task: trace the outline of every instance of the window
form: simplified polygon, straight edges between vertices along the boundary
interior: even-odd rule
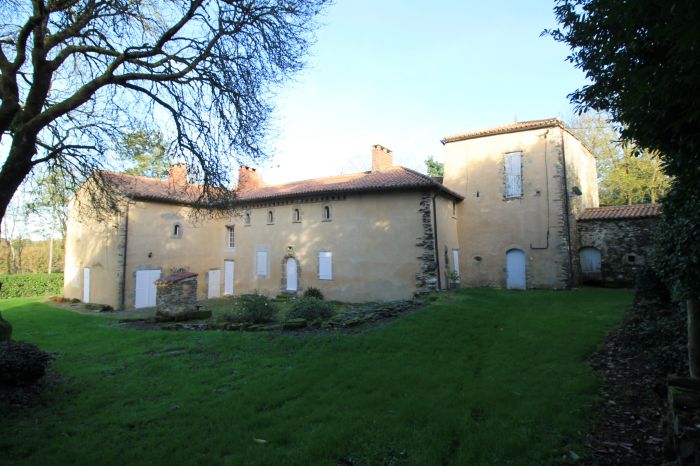
[[[332,280],[332,252],[319,252],[319,280]]]
[[[172,233],[172,238],[181,238],[182,234],[182,228],[180,224],[179,223],[175,223],[173,226]]]
[[[226,244],[227,248],[234,248],[235,246],[235,230],[233,225],[229,225],[227,226],[226,227],[226,234],[227,232],[226,240]]]
[[[331,210],[330,205],[324,205],[322,208],[322,221],[330,221],[331,219]]]
[[[246,212],[244,215],[244,224],[248,226],[251,224],[251,214],[250,212]]]
[[[273,210],[268,210],[267,213],[267,224],[273,224],[274,222],[274,214]]]
[[[268,254],[266,250],[256,250],[256,275],[259,277],[268,277]]]
[[[454,201],[451,202],[452,217],[456,217],[457,212],[456,209],[456,202]]]
[[[300,209],[298,208],[294,208],[292,211],[292,222],[298,223],[301,222],[301,216]]]
[[[513,198],[522,197],[523,193],[522,184],[522,152],[512,152],[505,155],[505,198]]]

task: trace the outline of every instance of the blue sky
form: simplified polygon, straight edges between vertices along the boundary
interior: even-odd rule
[[[500,0],[485,2],[442,0],[428,4],[414,0],[337,0],[326,11],[306,68],[282,88],[277,97],[271,160],[260,166],[264,179],[272,183],[367,170],[369,166],[371,146],[377,142],[393,150],[395,163],[424,171],[423,160],[430,155],[442,160],[441,138],[448,134],[508,123],[557,116],[568,120],[574,111],[566,95],[585,83],[584,75],[565,60],[569,50],[549,37],[540,37],[542,29],[555,27],[552,0]]]

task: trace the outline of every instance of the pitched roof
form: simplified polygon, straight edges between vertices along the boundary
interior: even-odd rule
[[[407,168],[398,166],[382,172],[366,172],[322,178],[311,179],[284,184],[265,186],[237,193],[237,201],[248,202],[314,195],[321,195],[345,193],[380,192],[410,189],[435,189],[454,199],[462,201],[463,197],[427,176]],[[123,194],[134,199],[150,200],[169,203],[190,204],[198,200],[202,191],[202,186],[190,184],[183,187],[177,186],[166,180],[108,172],[100,172],[105,180],[111,183]]]
[[[201,196],[202,190],[199,185],[189,184],[182,186],[178,186],[166,179],[161,179],[103,171],[98,174],[105,182],[110,183],[121,193],[128,197],[136,199],[157,201],[169,203],[190,204],[198,200]]]
[[[482,129],[445,136],[441,141],[443,145],[447,143],[488,136],[538,129],[553,127],[560,127],[565,128],[564,124],[559,118],[551,118],[547,119],[535,120],[514,123],[506,125]]]
[[[605,207],[589,208],[583,213],[579,219],[580,221],[595,220],[606,220],[629,219],[633,219],[655,217],[661,215],[661,204],[636,204],[633,205],[609,206]]]
[[[401,166],[396,166],[387,170],[374,172],[371,171],[331,177],[311,179],[277,185],[265,186],[239,193],[238,198],[243,201],[265,200],[279,198],[285,198],[303,195],[315,195],[341,193],[374,192],[421,188],[434,188],[455,199],[462,200],[462,196],[448,189],[428,176]]]

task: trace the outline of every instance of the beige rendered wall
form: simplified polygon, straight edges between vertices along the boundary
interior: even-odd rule
[[[94,303],[107,304],[115,308],[119,306],[118,297],[122,262],[120,257],[122,236],[123,217],[119,214],[115,214],[103,219],[95,219],[87,209],[79,209],[74,199],[69,205],[68,211],[64,277],[64,296],[68,298],[75,298],[83,300],[84,280],[84,268],[90,268],[90,302]]]
[[[183,269],[199,274],[198,298],[207,298],[209,269],[221,269],[220,294],[224,291],[224,260],[233,260],[235,264],[234,295],[259,291],[274,297],[283,289],[283,268],[290,253],[300,263],[299,290],[312,286],[321,289],[327,298],[351,302],[410,298],[415,290],[415,275],[420,269],[419,255],[423,252],[415,243],[423,231],[418,210],[421,194],[417,192],[366,194],[350,195],[337,199],[287,203],[273,206],[262,205],[240,210],[239,214],[229,218],[207,219],[192,223],[187,207],[147,202],[134,202],[129,208],[125,304],[127,309],[134,306],[136,270],[157,269],[164,275]],[[319,280],[318,275],[318,256],[321,251],[332,251],[333,280]],[[259,248],[268,251],[268,277],[256,276],[255,257]],[[235,226],[235,248],[227,248],[227,225]],[[322,221],[321,214],[324,205],[331,207],[332,217],[330,221]],[[295,207],[301,209],[301,223],[292,222],[292,211]],[[173,225],[181,224],[182,233],[180,238],[172,237]],[[274,210],[274,224],[267,224],[267,210]],[[251,214],[251,224],[246,226],[242,214],[248,210]]]
[[[453,250],[459,250],[460,263],[464,262],[459,244],[459,240],[457,227],[460,208],[459,202],[453,200],[443,196],[437,196],[436,201],[437,235],[437,246],[440,276],[440,288],[445,290],[448,286],[448,272],[453,269]],[[455,216],[452,207],[455,202]]]
[[[574,186],[578,186],[583,194],[570,196],[572,212],[577,219],[586,208],[599,207],[599,199],[596,161],[594,155],[577,139],[567,131],[559,128],[560,136],[563,140],[567,167],[568,184],[571,190]]]
[[[415,291],[416,274],[420,269],[419,255],[423,252],[415,243],[423,233],[419,210],[421,194],[416,192],[347,195],[335,200],[291,203],[282,205],[251,207],[251,225],[245,225],[243,217],[236,217],[219,222],[221,241],[216,249],[220,259],[217,266],[223,268],[223,259],[235,260],[235,294],[248,293],[259,290],[271,295],[280,294],[283,284],[283,269],[287,255],[291,253],[299,263],[299,290],[316,286],[329,299],[353,302],[410,298]],[[318,276],[318,256],[321,251],[332,252],[333,280],[320,280]],[[259,249],[268,250],[269,277],[256,277],[255,253]],[[233,251],[223,248],[226,224],[235,224],[236,246]],[[331,221],[322,221],[322,210],[325,205],[330,206],[332,215]],[[292,222],[293,208],[301,209],[301,223]],[[268,226],[266,216],[269,209],[274,211],[274,224]]]
[[[562,141],[558,128],[551,128],[488,136],[445,144],[445,186],[465,196],[465,200],[458,204],[458,234],[461,251],[461,277],[463,286],[478,286],[504,287],[506,282],[505,268],[506,252],[511,249],[520,249],[526,253],[527,287],[532,288],[562,288],[566,286],[570,268],[564,209],[564,172],[561,154]],[[523,197],[505,199],[505,154],[522,150]]]

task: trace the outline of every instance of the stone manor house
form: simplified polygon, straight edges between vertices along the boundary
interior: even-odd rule
[[[658,205],[645,208],[599,208],[595,158],[559,119],[546,119],[445,136],[445,173],[442,181],[394,164],[391,151],[380,145],[373,146],[371,171],[266,186],[257,169],[240,167],[235,216],[194,222],[190,215],[186,166],[173,164],[167,180],[112,173],[103,174],[126,199],[125,207],[106,221],[82,217],[75,205],[80,199],[80,190],[69,208],[64,296],[126,309],[155,306],[157,289],[154,280],[182,270],[198,274],[198,299],[259,291],[272,296],[282,293],[296,294],[308,287],[318,287],[328,299],[352,302],[406,299],[417,293],[454,287],[568,288],[584,281],[624,283],[644,261],[645,251],[634,236],[646,230],[645,220],[658,216]],[[620,235],[633,238],[627,242],[619,240]]]

